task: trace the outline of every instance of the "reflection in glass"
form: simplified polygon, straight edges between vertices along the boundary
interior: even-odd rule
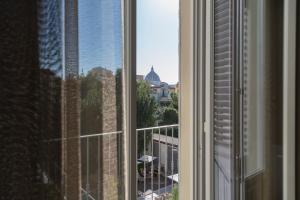
[[[244,18],[244,34],[245,38],[244,43],[244,64],[243,68],[244,78],[243,82],[244,88],[243,115],[244,148],[245,168],[245,175],[248,176],[258,173],[263,169],[263,153],[265,122],[265,96],[264,87],[265,65],[264,61],[265,57],[264,40],[263,42],[264,35],[263,16],[264,12],[263,7],[263,1],[254,0],[247,3]]]
[[[39,95],[39,109],[40,113],[39,118],[39,128],[41,136],[41,140],[39,144],[42,162],[37,164],[40,168],[41,175],[43,184],[41,186],[43,193],[43,199],[49,198],[56,199],[61,199],[64,194],[63,187],[63,178],[64,180],[63,170],[64,162],[62,154],[62,140],[63,136],[62,123],[62,99],[63,72],[62,29],[62,22],[61,17],[62,5],[60,0],[42,0],[38,2],[38,39],[40,76],[39,81],[40,90]]]
[[[243,65],[242,69],[243,73],[242,77],[243,81],[243,104],[242,108],[243,126],[243,150],[244,166],[242,175],[244,178],[244,195],[245,199],[250,200],[254,199],[259,200],[282,200],[282,137],[283,139],[282,130],[282,64],[283,50],[282,52],[283,39],[282,35],[283,25],[283,1],[252,0],[254,1],[246,1],[243,19],[244,22],[243,33],[244,38],[243,43]]]
[[[24,200],[59,199],[89,200],[102,199],[124,199],[123,162],[123,136],[122,77],[122,39],[121,0],[95,0],[91,1],[79,0],[38,0],[36,1],[8,1],[1,4],[1,31],[0,36],[1,44],[1,93],[0,132],[1,154],[0,175],[1,179],[0,188],[0,199],[20,199]]]
[[[78,0],[79,34],[79,67],[81,72],[79,77],[80,83],[80,119],[81,125],[80,129],[81,147],[81,170],[82,198],[89,199],[124,199],[123,162],[122,101],[122,35],[121,12],[121,0],[91,0],[93,1]]]

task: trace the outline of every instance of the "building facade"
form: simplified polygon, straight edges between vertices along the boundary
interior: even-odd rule
[[[162,104],[168,104],[171,100],[171,93],[178,93],[178,90],[177,85],[179,84],[173,85],[169,85],[168,83],[164,82],[162,82],[159,76],[154,70],[153,66],[152,65],[150,72],[146,75],[144,80],[148,83],[151,88],[151,96],[155,98],[156,101]]]

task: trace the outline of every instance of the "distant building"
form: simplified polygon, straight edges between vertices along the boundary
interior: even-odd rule
[[[114,77],[114,75],[112,71],[103,67],[95,67],[91,69],[88,73],[89,74],[96,77],[97,79],[101,81],[105,80],[109,78],[110,79]]]
[[[144,80],[144,75],[136,75],[136,80],[139,81]]]
[[[177,84],[175,86],[175,93],[178,94],[179,92],[179,82],[177,82]]]
[[[162,104],[169,103],[171,100],[171,93],[174,92],[175,94],[176,90],[176,85],[169,85],[168,83],[164,82],[162,82],[159,76],[154,70],[153,66],[152,65],[151,70],[145,77],[145,81],[150,85],[151,89],[151,95],[155,98],[157,102],[164,103]]]
[[[160,86],[161,82],[159,75],[155,72],[153,66],[151,67],[151,71],[146,75],[145,80],[150,84],[154,86]]]
[[[173,85],[169,85],[169,89],[170,93],[178,93],[176,86],[177,88],[177,84],[171,84]]]

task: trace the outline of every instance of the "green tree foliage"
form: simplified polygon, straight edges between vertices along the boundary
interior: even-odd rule
[[[155,100],[151,95],[151,89],[149,85],[144,81],[138,81],[137,84],[137,128],[142,128],[151,127],[155,126],[155,124],[157,120],[157,104]],[[144,155],[144,150],[147,149],[148,145],[151,140],[152,135],[148,133],[143,131],[139,131],[138,134],[138,156]]]
[[[170,97],[171,95],[171,102],[170,106],[177,110],[178,112],[178,94],[173,92],[174,93],[171,93]]]
[[[162,125],[168,125],[177,124],[178,122],[178,94],[174,93],[171,93],[171,101],[168,106],[162,106],[159,108],[159,112],[158,112],[160,116],[159,118],[160,122],[159,124]]]
[[[117,130],[122,130],[122,126],[123,122],[122,117],[123,117],[122,100],[123,102],[122,95],[122,69],[120,68],[116,70],[115,81],[116,79],[116,100],[117,118]]]
[[[159,118],[158,116],[159,125],[169,125],[178,124],[178,94],[174,93],[171,93],[171,102],[167,105],[160,105],[158,109],[158,110]],[[172,134],[172,130],[171,128],[169,129],[163,129],[161,132],[161,134],[165,135],[166,133],[169,137],[170,136],[178,137],[178,129],[174,129],[174,131]]]
[[[168,125],[177,124],[178,122],[178,112],[175,108],[171,107],[166,107],[164,110],[162,119],[163,119],[162,125]]]
[[[90,74],[86,75],[88,76],[82,76],[81,79],[81,133],[83,134],[92,133],[96,132],[101,131],[102,125],[102,85],[100,81],[94,76]]]
[[[172,189],[172,192],[166,196],[166,200],[178,200],[179,199],[179,195],[178,186],[176,183]]]
[[[156,110],[157,112],[157,104],[154,98],[150,96],[151,92],[151,89],[149,85],[144,81],[138,81],[137,84],[137,128],[144,128],[154,126],[157,119]]]
[[[179,194],[178,187],[176,184],[172,190],[172,200],[178,200],[179,198]]]

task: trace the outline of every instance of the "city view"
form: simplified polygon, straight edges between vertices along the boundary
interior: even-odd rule
[[[178,200],[179,168],[178,162],[179,148],[179,117],[178,113],[179,106],[178,102],[179,92],[179,51],[178,47],[179,43],[179,0],[139,0],[137,3],[137,130],[137,171],[137,183],[138,199]]]
[[[1,72],[0,85],[1,90],[0,107],[0,200],[7,200],[293,200],[300,199],[300,141],[300,40],[300,0],[200,0],[32,0],[28,1],[2,1],[0,16],[0,59]]]
[[[149,73],[145,77],[142,75],[137,75],[137,138],[138,146],[137,150],[138,164],[138,193],[139,199],[172,199],[176,200],[178,197],[178,149],[179,145],[178,118],[178,97],[179,89],[178,84],[172,85],[162,81],[152,65]]]
[[[124,159],[123,100],[122,78],[123,74],[122,45],[122,31],[120,11],[121,5],[119,0],[107,1],[101,1],[93,0],[89,5],[82,0],[79,4],[79,66],[81,119],[80,120],[81,194],[83,200],[110,199],[124,199]],[[178,186],[179,182],[178,155],[179,142],[178,109],[179,86],[178,75],[178,58],[179,0],[144,0],[137,2],[137,45],[136,106],[137,114],[136,118],[137,160],[136,174],[137,196],[139,200],[145,199],[158,200],[178,200]],[[156,13],[152,11],[156,8]]]
[[[82,192],[83,198],[93,199],[104,195],[120,197],[118,191],[122,191],[123,187],[120,183],[123,177],[122,132],[122,120],[120,114],[122,111],[122,101],[120,95],[114,95],[121,93],[121,69],[114,71],[100,67],[95,67],[86,74],[82,71],[80,76],[81,84],[81,144]],[[137,84],[137,167],[137,179],[138,199],[178,199],[178,149],[179,145],[178,118],[178,99],[179,89],[178,84],[172,85],[162,81],[152,65],[148,74],[136,76]],[[99,179],[102,180],[102,187],[99,186]]]

